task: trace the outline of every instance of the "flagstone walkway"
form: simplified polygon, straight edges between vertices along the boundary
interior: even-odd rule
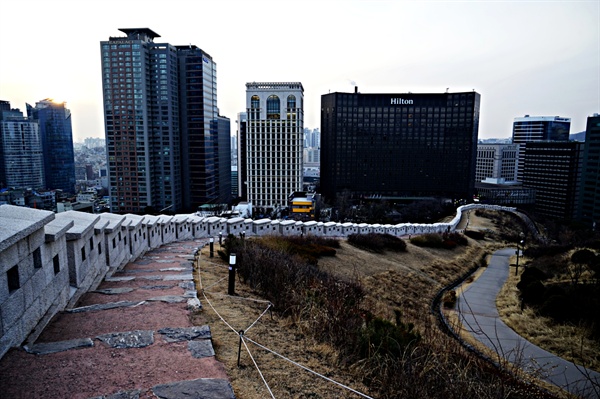
[[[215,359],[209,325],[202,325],[202,315],[193,280],[193,263],[195,250],[206,244],[204,240],[171,243],[151,251],[101,283],[97,290],[85,294],[75,308],[57,314],[35,342],[18,349],[11,349],[0,361],[0,397],[5,398],[84,399],[95,398],[118,399],[157,398],[171,399],[186,398],[231,399],[235,398],[223,365]]]

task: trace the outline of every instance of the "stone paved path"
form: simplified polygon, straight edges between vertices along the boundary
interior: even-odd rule
[[[234,399],[234,394],[222,364],[215,359],[209,325],[193,326],[191,316],[199,320],[198,310],[200,306],[193,281],[193,254],[204,242],[188,241],[169,244],[150,252],[104,281],[97,290],[84,295],[76,308],[57,314],[35,343],[30,343],[22,349],[9,351],[0,361],[0,398],[132,398],[159,398],[172,399],[183,398]]]
[[[496,297],[508,277],[509,269],[509,259],[515,252],[514,247],[495,251],[485,271],[459,297],[457,308],[463,325],[476,339],[512,363],[518,365],[530,373],[575,395],[586,398],[597,398],[600,387],[600,373],[576,365],[552,354],[534,345],[520,336],[500,319],[496,304]]]

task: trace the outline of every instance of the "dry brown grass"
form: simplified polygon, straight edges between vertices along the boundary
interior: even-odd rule
[[[239,352],[239,330],[246,330],[253,325],[245,334],[248,338],[291,360],[347,386],[368,394],[367,388],[334,365],[338,363],[337,352],[329,346],[318,342],[304,331],[301,321],[279,318],[276,312],[267,312],[264,316],[260,317],[269,304],[262,302],[255,302],[250,299],[261,300],[244,285],[236,281],[236,297],[227,297],[227,265],[216,258],[210,259],[203,249],[200,260],[198,273],[203,287],[209,287],[205,290],[206,298],[199,294],[204,307],[204,313],[211,328],[216,357],[225,365],[237,398],[244,399],[260,399],[270,397],[269,388],[276,398],[354,398],[359,396],[324,380],[307,371],[249,342],[247,344],[251,358],[244,344]],[[269,387],[263,381],[252,359],[253,357]],[[240,360],[240,367],[238,367],[238,353],[241,353]],[[224,324],[222,317],[229,325]],[[212,285],[224,278],[218,284]]]
[[[253,325],[246,335],[250,339],[318,373],[367,395],[375,397],[362,382],[353,376],[361,368],[357,364],[352,371],[337,366],[344,361],[335,349],[316,340],[305,327],[303,320],[282,319],[270,311],[260,318],[267,306],[264,302],[252,302],[246,298],[261,299],[238,280],[236,284],[237,298],[226,297],[228,266],[217,258],[209,258],[206,247],[201,253],[197,274],[208,299],[198,294],[204,306],[203,315],[211,327],[216,356],[225,365],[237,398],[254,399],[271,397],[270,388],[274,397],[297,398],[356,398],[360,396],[312,374],[248,342],[251,357],[242,344],[239,368],[238,364],[239,332]],[[424,339],[440,348],[448,349],[448,355],[439,354],[440,359],[427,359],[433,363],[444,361],[444,357],[463,352],[461,345],[440,331],[430,310],[431,302],[438,291],[471,269],[473,265],[503,245],[488,239],[479,242],[469,239],[469,247],[456,247],[453,251],[417,247],[409,243],[405,253],[376,254],[356,249],[343,240],[336,256],[319,259],[319,267],[341,278],[360,282],[367,294],[364,301],[373,314],[394,321],[394,311],[400,311],[404,322],[413,323]],[[469,228],[493,229],[495,225],[488,220],[477,217],[472,212]],[[262,373],[262,378],[254,364],[254,360]],[[457,370],[459,377],[463,370]],[[232,327],[225,324],[221,317]]]
[[[600,345],[595,341],[588,339],[589,332],[585,327],[569,324],[556,324],[549,318],[538,315],[534,309],[527,307],[521,310],[519,295],[519,291],[516,286],[520,279],[520,272],[524,269],[520,268],[518,277],[512,270],[506,283],[498,295],[496,303],[501,317],[504,322],[519,334],[534,344],[552,353],[571,361],[596,371],[600,371]],[[514,256],[511,260],[511,264],[517,263]],[[520,262],[525,263],[529,260],[521,258]],[[555,282],[549,279],[548,283]]]

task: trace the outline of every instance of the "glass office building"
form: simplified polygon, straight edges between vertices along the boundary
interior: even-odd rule
[[[321,183],[320,190],[327,202],[334,203],[337,194],[347,191],[356,198],[371,198],[394,199],[422,197],[465,198],[472,198],[474,190],[479,117],[480,95],[474,92],[431,94],[362,94],[355,89],[354,93],[334,93],[322,95],[321,104]]]
[[[11,109],[8,101],[0,101],[0,189],[9,188],[25,188],[40,189],[45,187],[42,145],[38,124],[29,118],[25,117],[19,109]]]
[[[565,142],[569,141],[570,127],[571,119],[558,116],[534,116],[526,115],[523,117],[514,118],[513,126],[512,139],[512,144],[519,144],[519,163],[517,167],[517,180],[523,183],[524,166],[523,162],[525,155],[527,144],[533,142],[552,141]]]
[[[228,125],[220,125],[217,104],[217,93],[216,64],[210,55],[194,45],[187,46],[177,46],[179,70],[181,128],[183,133],[181,137],[182,159],[182,180],[183,208],[187,211],[195,211],[198,206],[209,203],[213,204],[226,203],[230,197],[230,190],[221,186],[230,186],[230,171],[227,167],[230,163],[229,143],[230,129]],[[220,169],[220,165],[225,165],[227,171],[226,177]],[[226,141],[220,140],[219,136],[225,136]],[[226,153],[226,158],[221,157]],[[223,189],[227,194],[223,194]]]
[[[75,166],[71,119],[71,112],[66,108],[65,103],[59,103],[55,102],[50,99],[46,99],[36,103],[34,108],[27,103],[27,112],[29,117],[34,121],[38,123],[42,144],[44,167],[45,183],[47,189],[54,190],[58,189],[71,194],[75,193]]]

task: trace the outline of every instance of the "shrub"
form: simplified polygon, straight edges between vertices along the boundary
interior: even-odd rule
[[[544,256],[553,256],[562,254],[570,250],[573,247],[570,245],[542,245],[538,246],[530,246],[525,248],[523,252],[525,256],[533,258]]]
[[[446,233],[442,234],[434,233],[429,233],[416,236],[411,238],[410,241],[413,244],[422,247],[453,249],[458,245],[468,245],[468,240],[462,234],[455,232],[450,233]]]
[[[370,320],[361,332],[359,343],[359,356],[364,359],[376,356],[388,356],[399,360],[407,347],[414,344],[419,341],[420,336],[412,330],[412,326],[401,323],[396,325],[389,321],[378,317]]]
[[[348,237],[348,243],[358,248],[377,253],[382,253],[387,250],[398,252],[406,251],[406,243],[401,238],[386,234],[370,233],[368,234],[353,234]]]
[[[521,275],[520,283],[518,284],[522,284],[521,283],[525,285],[531,283],[529,282],[546,280],[547,279],[547,275],[539,269],[535,267],[527,267],[523,272]]]
[[[485,233],[481,231],[473,230],[465,230],[464,233],[466,236],[476,240],[481,240],[485,239]]]
[[[545,288],[543,284],[540,280],[535,280],[528,282],[524,282],[522,281],[517,284],[517,288],[521,291],[521,298],[525,304],[534,305],[541,303],[543,299],[545,292]]]
[[[448,249],[454,249],[457,245],[457,243],[451,240],[444,240],[442,243],[441,248]]]
[[[450,232],[452,233],[448,233],[444,234],[443,238],[446,240],[454,242],[457,245],[466,246],[468,245],[468,241],[465,236],[461,234],[458,232]]]
[[[582,249],[574,252],[571,257],[571,262],[578,264],[584,264],[589,265],[595,262],[596,260],[596,256],[594,252],[588,249]]]
[[[427,234],[419,235],[411,238],[410,241],[414,245],[422,247],[441,248],[443,244],[443,239],[441,235],[433,233],[429,233]]]
[[[334,249],[329,247],[323,247],[313,243],[301,245],[304,241],[298,237],[291,239],[287,237],[267,236],[246,241],[236,248],[234,244],[237,239],[233,238],[230,245],[237,250],[236,254],[242,261],[238,263],[238,273],[242,281],[258,292],[262,296],[277,305],[275,310],[284,316],[292,316],[297,320],[303,320],[305,325],[320,341],[332,343],[343,351],[351,351],[351,346],[357,342],[363,322],[361,307],[364,294],[360,285],[352,281],[348,282],[336,279],[329,274],[318,269],[312,262],[311,256],[324,253],[331,254]]]
[[[455,290],[450,290],[445,293],[442,300],[443,304],[445,308],[450,309],[454,308],[457,299],[456,292]]]
[[[566,295],[551,295],[542,303],[539,309],[540,313],[546,316],[552,317],[556,321],[561,323],[568,320],[572,310],[572,308]]]
[[[546,290],[544,294],[544,301],[546,301],[549,297],[554,296],[563,296],[567,295],[566,291],[561,287],[558,285],[552,284],[547,287],[546,286]]]

